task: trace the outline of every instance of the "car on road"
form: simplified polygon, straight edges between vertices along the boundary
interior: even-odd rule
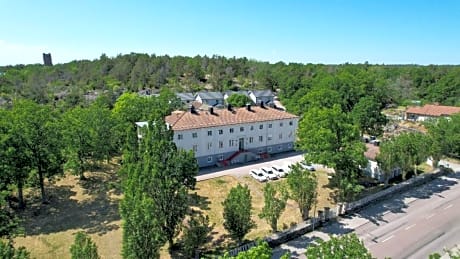
[[[266,182],[268,179],[261,170],[255,169],[251,169],[249,173],[251,177],[252,177],[256,180],[260,182]]]
[[[272,165],[272,167],[271,167],[274,173],[280,177],[280,178],[285,177],[287,176],[287,172],[285,168],[281,166],[276,165]]]
[[[263,167],[260,169],[265,176],[270,180],[277,180],[279,178],[278,175],[275,174],[271,168],[267,167]]]

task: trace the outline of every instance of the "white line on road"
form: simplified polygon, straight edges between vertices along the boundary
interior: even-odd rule
[[[408,230],[415,226],[417,224],[413,224],[405,228],[405,230]]]
[[[429,219],[435,215],[434,213],[426,217],[426,219]]]
[[[395,236],[393,235],[390,236],[381,241],[382,243],[387,241],[393,238]]]
[[[451,204],[449,205],[448,206],[443,209],[446,210],[452,207],[454,205]]]

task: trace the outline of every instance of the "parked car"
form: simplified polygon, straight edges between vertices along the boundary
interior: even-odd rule
[[[251,174],[249,175],[258,181],[261,182],[266,182],[268,179],[261,170],[255,169],[251,169],[249,174]]]
[[[302,161],[299,163],[302,168],[305,169],[309,170],[310,171],[316,171],[316,170],[312,163],[306,162],[307,161]]]
[[[276,165],[272,165],[273,172],[279,177],[281,177],[279,178],[285,177],[287,176],[287,172],[286,169],[280,166]]]
[[[270,180],[277,180],[279,177],[275,174],[271,168],[267,167],[262,167],[261,170],[264,175]]]

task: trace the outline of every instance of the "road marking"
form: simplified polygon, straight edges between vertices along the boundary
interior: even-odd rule
[[[434,213],[426,217],[426,219],[429,219],[435,215]]]
[[[413,224],[405,228],[405,230],[408,230],[415,226],[417,224]]]
[[[449,205],[448,206],[443,209],[446,210],[452,207],[454,205],[451,204]]]
[[[382,243],[387,241],[393,238],[395,236],[393,235],[390,236],[381,241]]]

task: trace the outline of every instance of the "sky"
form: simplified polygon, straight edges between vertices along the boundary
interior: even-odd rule
[[[48,0],[0,0],[0,65],[29,64],[42,63],[42,53],[52,53],[53,63],[65,63],[73,60],[96,59],[103,53],[111,57],[132,52],[174,56],[219,55],[230,57],[241,57],[274,63],[281,61],[285,62],[334,64],[351,63],[392,64],[460,64],[460,0],[450,0],[278,0],[128,0],[123,1],[90,0],[60,1]]]

